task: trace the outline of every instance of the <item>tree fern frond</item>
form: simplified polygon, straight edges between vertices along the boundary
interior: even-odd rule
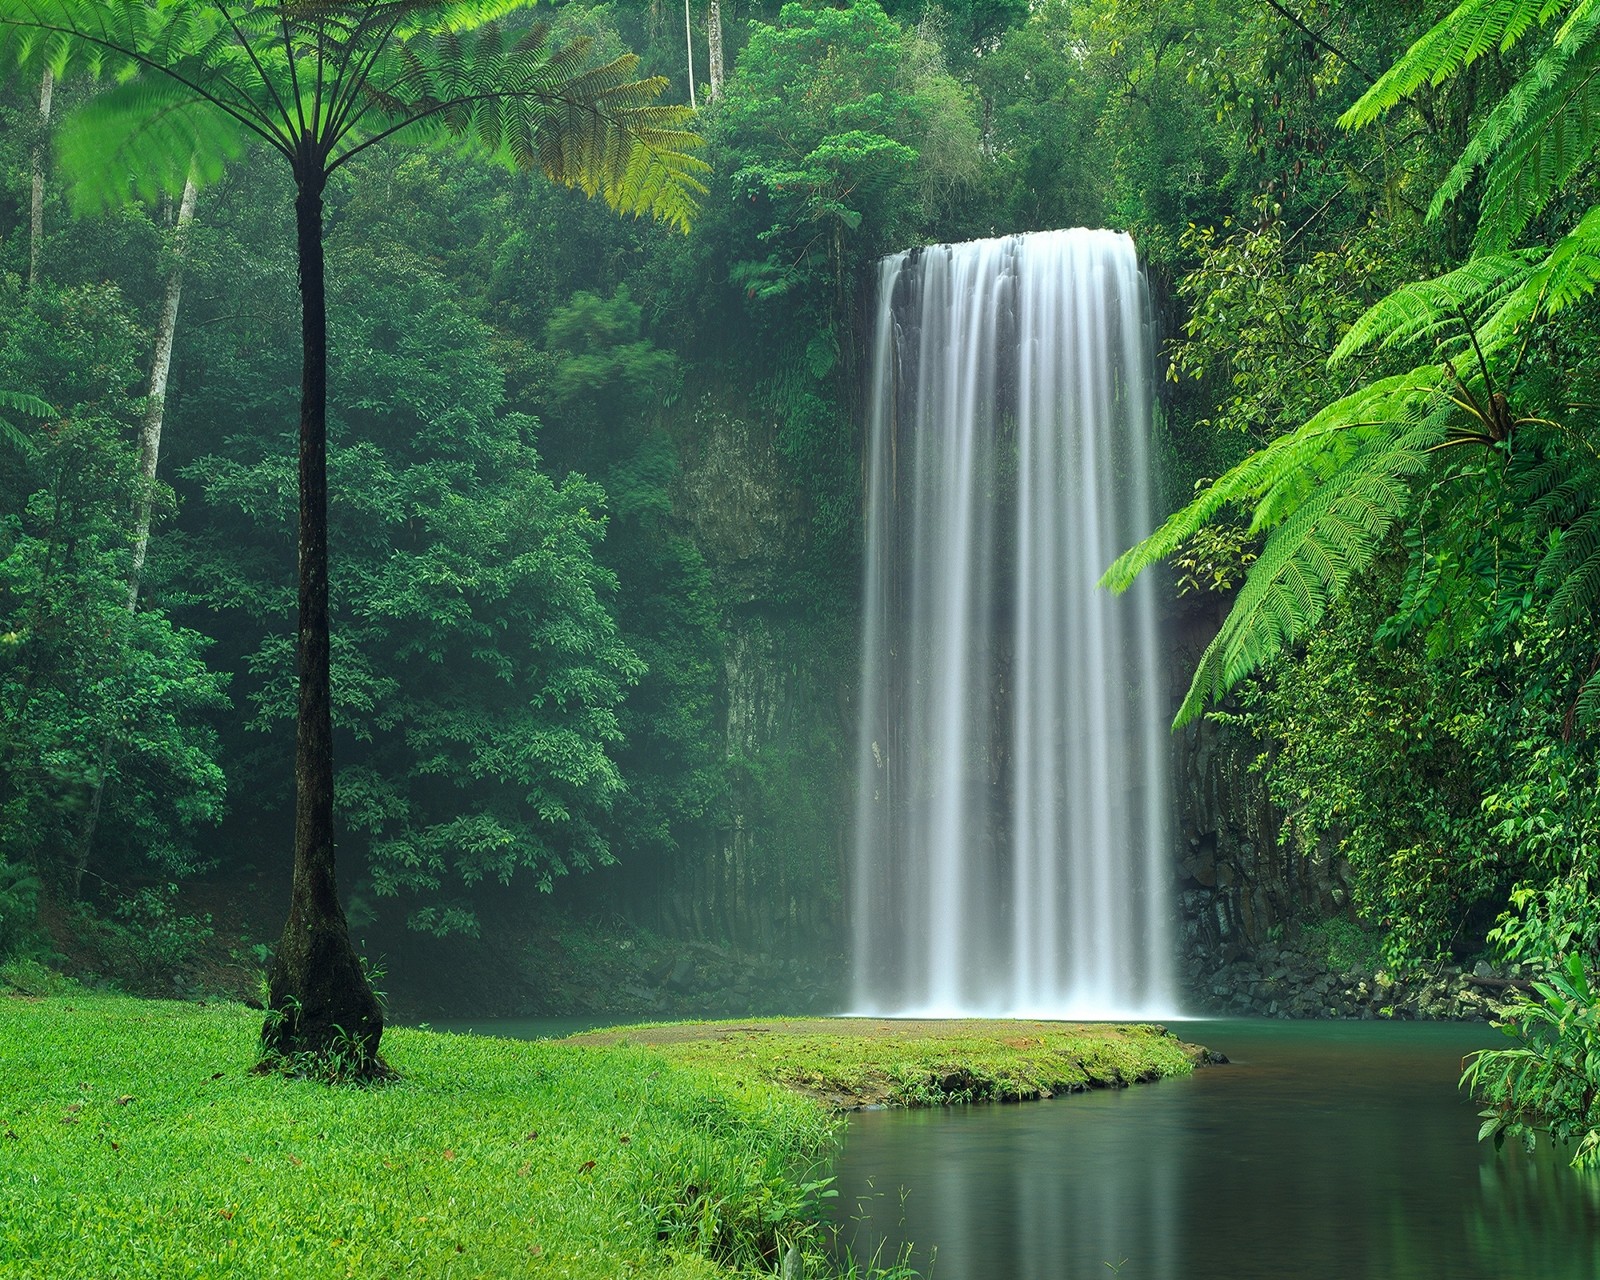
[[[1559,627],[1574,626],[1586,620],[1600,603],[1600,508],[1591,506],[1563,529],[1556,530],[1535,574],[1535,586],[1550,593],[1548,610],[1552,623]]]
[[[1172,516],[1155,532],[1117,558],[1100,579],[1100,585],[1117,592],[1126,591],[1142,571],[1172,555],[1228,505],[1251,512],[1256,532],[1285,520],[1306,493],[1342,471],[1357,453],[1369,452],[1368,445],[1388,450],[1407,437],[1401,430],[1416,423],[1423,409],[1436,401],[1444,371],[1432,364],[1373,383],[1327,406],[1298,429],[1275,440],[1237,464]]]
[[[173,82],[145,76],[96,95],[64,120],[56,136],[57,153],[69,181],[68,192],[71,203],[79,212],[99,212],[126,203],[130,192],[143,200],[179,193],[190,176],[201,187],[220,178],[224,165],[244,151],[250,139],[244,129]]]
[[[1530,324],[1547,319],[1594,293],[1600,286],[1600,205],[1589,210],[1573,230],[1556,242],[1510,292],[1505,295],[1485,318],[1478,331],[1479,340],[1487,354],[1503,350],[1520,342]]]
[[[1274,655],[1305,637],[1321,618],[1331,602],[1347,590],[1352,579],[1371,564],[1395,520],[1412,504],[1411,478],[1427,468],[1427,451],[1415,445],[1362,450],[1307,498],[1269,538],[1216,637],[1204,653],[1173,725],[1179,728]]]
[[[1432,338],[1449,329],[1461,333],[1461,317],[1471,316],[1525,280],[1541,256],[1540,250],[1526,249],[1485,257],[1477,257],[1445,275],[1397,288],[1373,305],[1352,324],[1329,359],[1334,365],[1375,344],[1381,350],[1425,338]]]
[[[1451,13],[1422,36],[1339,119],[1343,128],[1363,128],[1427,83],[1435,86],[1495,48],[1503,51],[1533,27],[1542,26],[1567,7],[1571,0],[1464,0]]]
[[[1494,162],[1495,158],[1531,140],[1536,140],[1540,129],[1562,112],[1563,104],[1592,77],[1596,55],[1594,31],[1600,20],[1600,10],[1585,4],[1573,17],[1583,19],[1569,34],[1570,38],[1553,41],[1500,99],[1471,138],[1432,199],[1426,216],[1431,220],[1439,217],[1446,205],[1460,196],[1475,173]],[[1484,248],[1503,247],[1509,239],[1485,239]],[[1486,207],[1486,213],[1501,212]]]
[[[0,408],[38,418],[49,417],[55,412],[51,405],[35,396],[0,388]],[[0,418],[0,444],[23,456],[30,456],[34,451],[34,446],[25,433],[4,418]]]
[[[1590,675],[1581,688],[1575,703],[1574,711],[1578,720],[1586,726],[1592,726],[1600,721],[1600,669]]]
[[[1429,211],[1443,207],[1440,197],[1451,189],[1451,178],[1464,184],[1478,166],[1488,164],[1476,244],[1479,252],[1494,252],[1512,243],[1562,186],[1591,158],[1600,142],[1600,14],[1597,10],[1566,43],[1556,45],[1513,85],[1474,137]]]

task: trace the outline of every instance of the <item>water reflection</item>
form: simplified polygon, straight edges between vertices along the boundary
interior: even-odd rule
[[[1081,1277],[1349,1280],[1593,1279],[1600,1275],[1600,1181],[1573,1176],[1557,1153],[1501,1153],[1475,1143],[1474,1106],[1454,1090],[1462,1053],[1484,1042],[1485,1029],[1422,1025],[1191,1023],[1184,1034],[1226,1050],[1236,1062],[1183,1081],[1038,1105],[868,1114],[855,1119],[837,1171],[845,1238],[859,1257],[912,1240],[923,1268],[935,1251],[934,1280],[1076,1280]]]

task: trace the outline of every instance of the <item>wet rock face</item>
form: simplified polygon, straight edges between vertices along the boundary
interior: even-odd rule
[[[1269,942],[1250,955],[1213,968],[1197,957],[1184,973],[1183,996],[1186,1010],[1201,1015],[1244,1017],[1369,1019],[1382,1018],[1484,1021],[1499,1017],[1508,999],[1526,982],[1517,965],[1502,972],[1481,961],[1471,968],[1451,966],[1401,978],[1380,970],[1354,968],[1330,973],[1321,958]]]
[[[1270,802],[1262,774],[1254,768],[1262,746],[1241,730],[1203,719],[1172,736],[1172,792],[1176,814],[1174,837],[1176,905],[1179,914],[1180,968],[1209,974],[1255,952],[1291,923],[1348,916],[1350,900],[1348,866],[1329,848],[1310,856],[1279,844],[1282,815]],[[1171,707],[1177,709],[1202,651],[1220,625],[1226,602],[1208,599],[1178,601],[1167,621]]]

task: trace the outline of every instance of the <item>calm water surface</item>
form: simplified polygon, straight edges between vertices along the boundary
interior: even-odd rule
[[[1464,1052],[1502,1039],[1482,1024],[1202,1022],[1173,1025],[1180,1034],[1228,1053],[1232,1064],[1198,1071],[1191,1079],[1036,1104],[867,1113],[854,1117],[836,1171],[843,1236],[859,1257],[914,1241],[913,1262],[934,1280],[1283,1280],[1597,1280],[1600,1276],[1600,1180],[1573,1175],[1558,1152],[1534,1155],[1477,1143],[1475,1106],[1455,1089]]]

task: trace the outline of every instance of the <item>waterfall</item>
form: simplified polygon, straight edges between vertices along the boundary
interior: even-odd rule
[[[880,263],[869,401],[867,532],[856,851],[850,892],[856,1009],[859,1013],[1055,1017],[1163,1016],[1173,1011],[1166,707],[1157,661],[1156,599],[1148,582],[1118,599],[1095,585],[1111,559],[1151,528],[1152,343],[1147,292],[1132,243],[1124,234],[1076,229],[913,250]]]

